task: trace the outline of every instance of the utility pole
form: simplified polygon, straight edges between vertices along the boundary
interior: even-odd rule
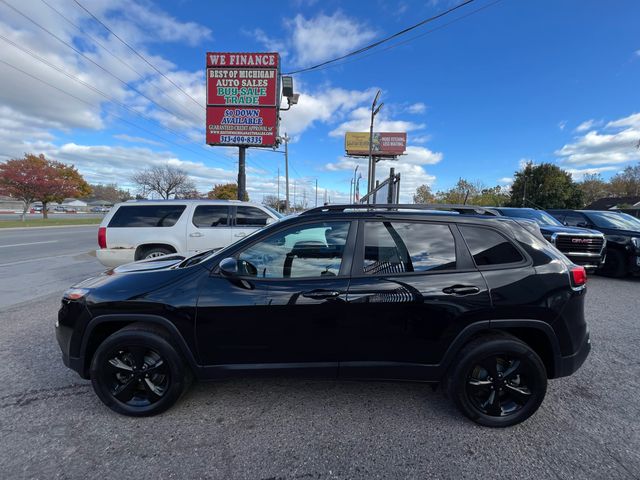
[[[285,212],[289,212],[290,207],[289,198],[289,180],[288,157],[288,143],[290,139],[285,131],[285,135],[281,138],[284,143],[285,147],[285,180],[286,184],[285,193]],[[295,198],[294,203],[295,205]]]
[[[369,147],[369,171],[368,192],[369,194],[373,191],[375,182],[375,167],[376,159],[372,156],[373,142],[373,133],[374,119],[377,114],[383,106],[383,102],[376,108],[377,102],[382,91],[378,90],[371,107],[371,120],[370,124]],[[371,203],[371,194],[367,198],[367,203]]]
[[[239,147],[238,168],[238,200],[244,201],[246,193],[246,175],[245,171],[246,159],[246,151],[247,147],[241,146]]]
[[[295,211],[296,203],[296,181],[294,178],[293,183],[293,207]]]
[[[280,171],[278,166],[277,173],[277,198],[276,209],[279,213],[280,209],[280,184]]]
[[[318,204],[318,181],[316,178],[315,183],[315,205],[317,208]]]

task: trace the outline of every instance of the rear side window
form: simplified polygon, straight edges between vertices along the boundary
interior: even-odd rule
[[[524,258],[514,245],[510,243],[507,239],[497,232],[486,228],[479,228],[467,226],[459,226],[460,229],[477,266],[483,266],[516,263],[522,262]]]
[[[243,206],[238,206],[236,213],[236,226],[257,226],[259,227],[267,225],[268,218],[270,218],[268,214],[259,208]]]
[[[193,223],[196,227],[201,228],[226,227],[229,223],[228,219],[229,215],[229,207],[222,205],[201,205],[196,207],[193,217]]]
[[[456,265],[455,241],[448,225],[405,222],[366,222],[365,227],[364,237],[365,244],[363,269],[365,274],[371,275],[380,274],[422,272],[455,269]]]
[[[185,209],[187,205],[126,205],[119,208],[115,213],[108,225],[109,228],[138,227],[171,227],[175,225]]]

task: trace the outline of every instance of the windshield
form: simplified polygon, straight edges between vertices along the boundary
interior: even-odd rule
[[[541,226],[562,226],[562,224],[555,218],[549,214],[541,210],[516,209],[512,210],[504,209],[500,211],[506,216],[519,218],[523,218],[533,220]]]
[[[284,217],[284,215],[272,208],[266,205],[263,205],[264,209],[265,208],[275,215],[277,219],[280,219]]]
[[[615,212],[606,212],[589,212],[587,214],[596,226],[604,228],[608,228],[624,230],[631,230],[640,231],[640,220],[637,219],[627,214]]]

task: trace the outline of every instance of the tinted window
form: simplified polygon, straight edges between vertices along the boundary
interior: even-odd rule
[[[171,227],[176,224],[182,213],[185,209],[187,205],[126,205],[120,207],[115,213],[107,227],[113,228],[122,227]]]
[[[239,255],[239,260],[243,261],[243,274],[267,278],[333,277],[339,273],[350,224],[350,222],[327,222],[294,227],[275,234],[247,249]]]
[[[465,226],[460,226],[461,231],[477,266],[481,266],[514,263],[523,261],[523,257],[517,249],[504,237],[500,234],[490,229]]]
[[[265,212],[260,209],[254,207],[238,206],[236,214],[236,225],[241,226],[263,226],[267,225],[267,221],[270,217]]]
[[[639,230],[640,226],[640,221],[632,216],[623,213],[615,212],[590,212],[588,215],[595,225],[599,227],[626,230]]]
[[[222,205],[201,205],[196,207],[193,218],[193,224],[199,228],[207,228],[228,226],[228,217],[229,207]]]
[[[455,240],[448,226],[435,224],[394,222],[366,222],[365,227],[365,248],[363,269],[365,274],[381,274],[430,271],[456,268],[455,246]]]
[[[578,226],[578,223],[579,224],[583,225],[587,223],[587,221],[584,215],[578,213],[572,212],[567,212],[564,221],[567,225],[572,226]]]

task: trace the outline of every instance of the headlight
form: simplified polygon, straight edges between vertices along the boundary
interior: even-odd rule
[[[63,297],[64,298],[70,300],[78,300],[82,298],[88,294],[90,290],[89,289],[79,288],[71,288],[64,292]]]
[[[640,238],[638,237],[632,237],[631,240],[632,244],[634,245],[636,249],[640,249]]]

